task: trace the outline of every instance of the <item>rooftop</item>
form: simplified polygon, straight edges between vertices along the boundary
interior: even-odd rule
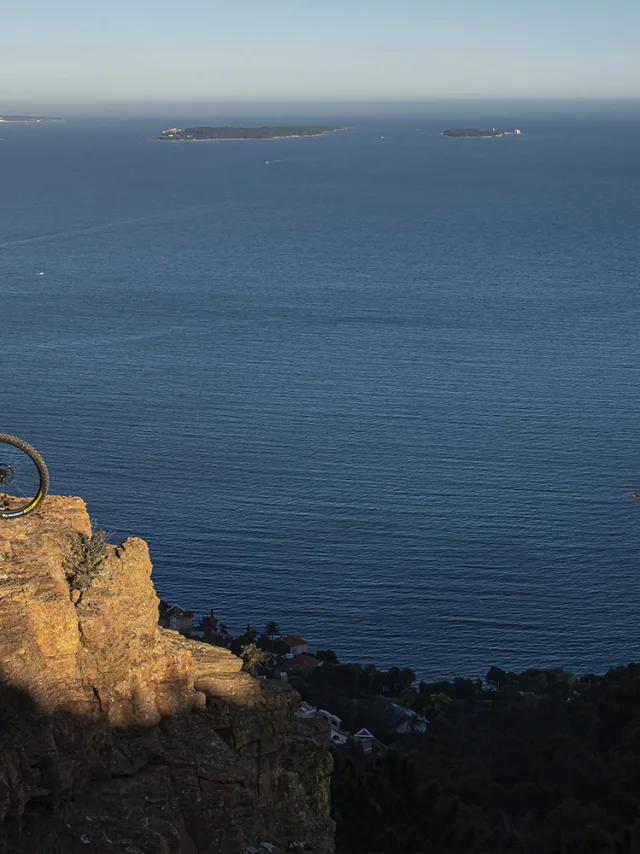
[[[305,640],[299,636],[295,635],[291,635],[284,637],[280,638],[279,640],[291,647],[303,645],[308,644]]]

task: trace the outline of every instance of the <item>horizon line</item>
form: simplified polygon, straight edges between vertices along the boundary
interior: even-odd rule
[[[338,105],[369,104],[399,105],[406,104],[436,104],[456,102],[582,102],[586,103],[607,102],[640,103],[640,95],[530,95],[450,95],[432,96],[427,98],[409,97],[387,98],[362,97],[346,98],[328,98],[315,96],[307,98],[300,97],[292,98],[281,97],[254,99],[248,97],[199,99],[172,98],[168,99],[156,99],[152,98],[83,100],[63,98],[56,100],[47,98],[41,101],[35,98],[28,100],[8,99],[4,104],[15,105],[23,105],[27,103],[43,103],[80,106],[150,106],[183,104],[188,105],[222,104],[227,105],[252,105],[271,104],[296,106],[310,104],[334,104]]]

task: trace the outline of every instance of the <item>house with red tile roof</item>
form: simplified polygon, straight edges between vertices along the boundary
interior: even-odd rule
[[[295,656],[309,653],[308,644],[302,637],[295,635],[285,636],[277,640],[288,648],[288,654]]]

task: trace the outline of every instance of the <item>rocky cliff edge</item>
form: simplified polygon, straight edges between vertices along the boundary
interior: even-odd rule
[[[140,539],[128,539],[120,546],[106,546],[96,575],[85,589],[71,589],[68,578],[69,556],[92,530],[84,502],[78,498],[50,496],[39,511],[25,518],[0,523],[0,853],[5,854],[87,854],[259,854],[293,852],[328,854],[333,851],[333,823],[329,816],[329,782],[331,767],[328,730],[322,722],[294,718],[300,697],[285,684],[256,680],[241,671],[241,661],[225,650],[188,640],[157,626],[158,606],[147,545]]]

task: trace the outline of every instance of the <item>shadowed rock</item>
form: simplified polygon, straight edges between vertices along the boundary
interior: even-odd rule
[[[0,525],[0,851],[46,854],[77,852],[125,852],[136,854],[239,854],[252,847],[261,852],[307,851],[328,854],[334,849],[328,797],[331,764],[328,732],[323,722],[293,719],[300,698],[287,685],[256,680],[241,671],[241,660],[225,650],[185,639],[157,626],[158,600],[153,587],[147,545],[140,539],[128,539],[120,546],[106,546],[99,570],[84,590],[71,590],[65,573],[66,558],[80,536],[90,537],[90,522],[82,499],[50,496],[38,513]]]

